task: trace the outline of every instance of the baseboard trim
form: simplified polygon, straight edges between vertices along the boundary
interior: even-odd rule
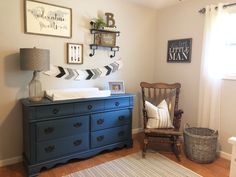
[[[23,159],[22,156],[18,156],[16,157],[10,158],[8,159],[0,160],[0,167],[1,167],[14,164],[17,163],[22,162]]]
[[[136,134],[142,132],[144,130],[141,128],[135,128],[137,129],[132,129],[132,134]]]
[[[220,152],[220,157],[228,160],[231,160],[231,154],[221,151]]]

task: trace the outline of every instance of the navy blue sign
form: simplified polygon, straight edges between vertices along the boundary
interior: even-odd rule
[[[178,63],[190,63],[191,61],[191,52],[192,42],[192,38],[187,38],[189,39],[172,40],[169,40],[168,43],[167,60],[167,62]]]

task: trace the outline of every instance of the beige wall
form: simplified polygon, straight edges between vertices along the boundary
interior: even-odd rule
[[[139,82],[143,80],[153,81],[154,76],[153,72],[154,68],[155,48],[154,44],[155,40],[156,15],[156,11],[124,1],[116,0],[102,0],[98,1],[90,0],[72,0],[68,1],[62,0],[40,0],[42,1],[67,7],[71,7],[73,12],[73,34],[71,39],[24,34],[23,7],[23,0],[11,0],[3,1],[0,2],[0,20],[1,24],[0,33],[0,124],[0,162],[4,159],[22,155],[22,113],[19,99],[28,95],[26,86],[32,77],[32,72],[28,71],[20,71],[19,66],[19,48],[34,47],[50,49],[51,64],[59,65],[81,69],[99,67],[110,63],[120,58],[124,61],[124,67],[119,71],[109,76],[91,81],[67,81],[41,75],[41,79],[44,89],[76,87],[84,87],[97,86],[104,89],[108,81],[117,80],[124,80],[126,89],[126,92],[137,93],[139,90]],[[97,16],[101,12],[109,12],[114,13],[117,27],[121,31],[121,35],[118,39],[118,45],[121,47],[115,59],[110,59],[108,51],[97,51],[97,54],[92,58],[88,56],[90,51],[88,46],[92,40],[89,30],[89,23],[91,19]],[[80,43],[84,44],[84,65],[66,65],[66,42]],[[133,128],[139,128],[140,124],[137,100],[138,100],[138,95],[135,99],[135,104],[133,124]]]
[[[201,59],[202,45],[203,35],[204,15],[198,13],[198,10],[204,7],[208,4],[215,4],[219,2],[230,2],[230,0],[225,1],[215,0],[190,0],[178,5],[158,11],[157,16],[157,53],[156,64],[155,81],[178,82],[182,84],[180,99],[180,107],[184,109],[183,122],[183,126],[186,122],[193,126],[196,126],[197,122],[199,80]],[[236,110],[234,107],[236,98],[233,94],[236,88],[236,81],[229,81],[223,80],[222,96],[222,100],[221,104],[222,106],[221,119],[220,142],[222,146],[222,151],[229,153],[231,153],[231,146],[227,143],[227,139],[231,136],[236,135],[235,120]],[[180,64],[168,63],[166,62],[167,52],[167,41],[173,39],[180,39],[182,38],[193,38],[192,51],[192,59],[191,63]],[[236,1],[231,0],[232,3]]]

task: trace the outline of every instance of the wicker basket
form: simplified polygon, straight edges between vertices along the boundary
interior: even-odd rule
[[[184,129],[184,144],[186,156],[191,160],[200,163],[210,163],[214,161],[216,157],[217,143],[218,135],[218,131],[216,131],[206,128],[190,127],[187,123]]]

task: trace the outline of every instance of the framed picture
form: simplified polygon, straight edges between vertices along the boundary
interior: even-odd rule
[[[188,38],[186,39],[174,40],[170,40],[168,41],[167,58],[167,62],[174,63],[189,63],[191,62],[191,58],[192,42],[192,38]]]
[[[69,43],[67,43],[67,55],[68,53],[67,63],[72,64],[82,64],[83,62],[83,44]]]
[[[115,47],[116,45],[116,34],[114,33],[105,33],[102,32],[95,34],[95,44],[103,46],[111,47]]]
[[[55,36],[69,38],[71,38],[72,34],[72,10],[73,9],[60,6],[50,4],[31,0],[26,0],[25,3],[25,33],[42,35]]]
[[[111,92],[111,94],[120,94],[125,93],[124,82],[122,81],[116,81],[114,82],[109,82],[109,89]]]

